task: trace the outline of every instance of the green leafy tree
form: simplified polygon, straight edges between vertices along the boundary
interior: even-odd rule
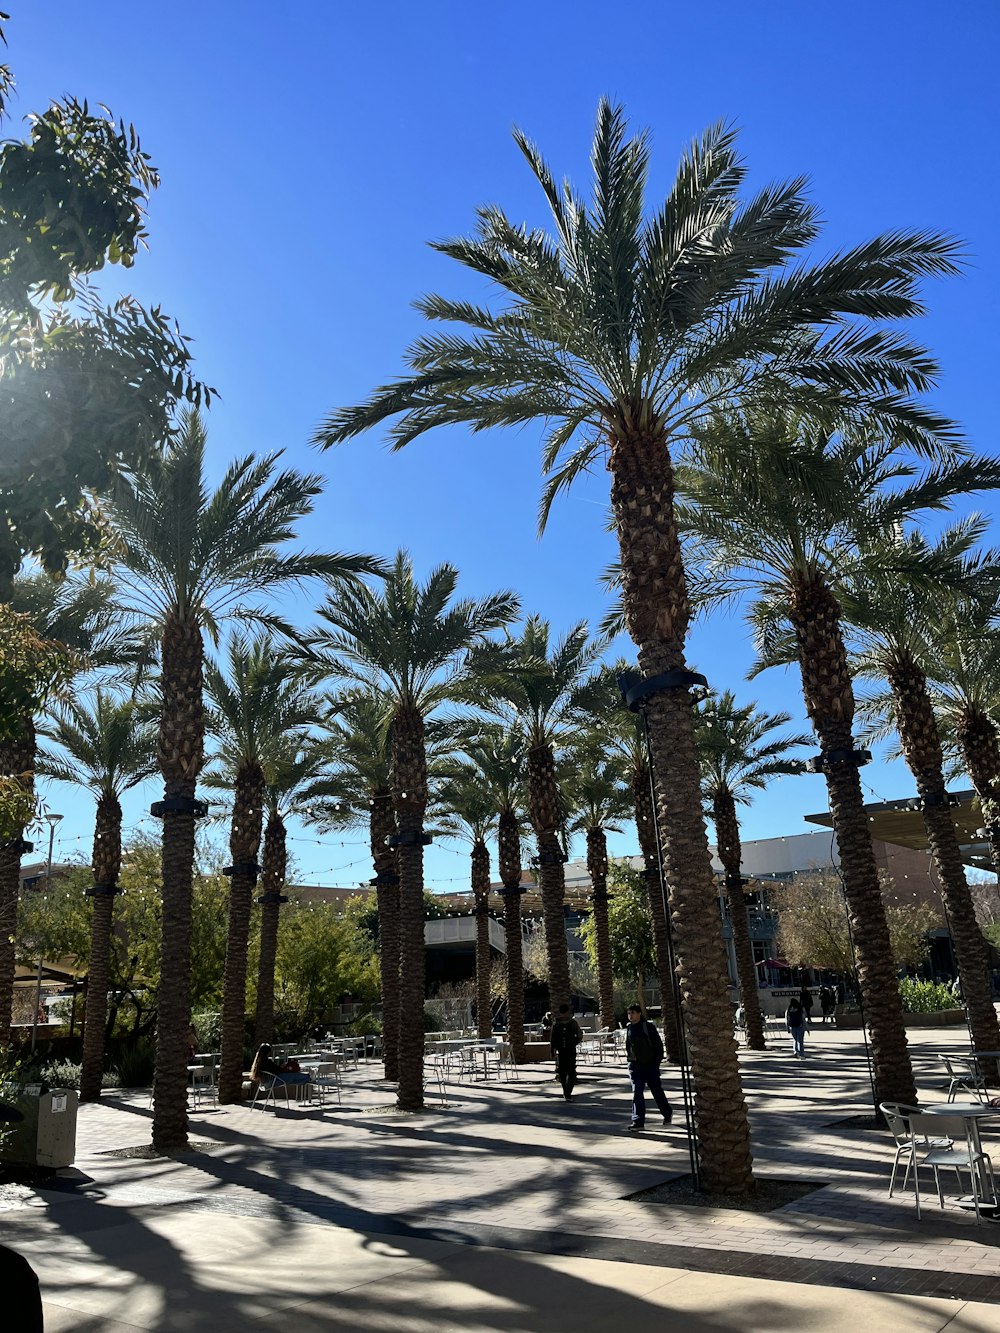
[[[470,681],[466,655],[475,644],[518,614],[518,601],[512,592],[497,593],[478,600],[453,600],[459,572],[448,564],[435,568],[423,585],[415,579],[409,554],[400,550],[379,589],[338,583],[320,613],[326,625],[315,638],[316,659],[330,671],[365,688],[375,686],[391,698],[391,755],[393,806],[397,830],[393,837],[398,850],[400,945],[399,986],[398,1105],[410,1111],[423,1106],[423,1009],[425,985],[423,889],[424,821],[428,802],[426,718],[446,701],[464,698]]]
[[[323,1021],[329,1021],[333,1008],[347,992],[364,1003],[377,999],[379,991],[377,955],[367,936],[351,918],[343,916],[334,904],[302,902],[290,905],[285,914],[276,960],[276,1004],[291,1017],[303,1033]]]
[[[611,861],[608,870],[609,889],[608,920],[612,972],[614,976],[634,985],[638,1002],[645,1008],[644,980],[655,966],[652,929],[642,875],[624,861]],[[597,925],[592,916],[582,924],[580,933],[591,962],[596,968],[598,961]]]
[[[112,501],[116,559],[128,576],[122,596],[127,606],[152,626],[159,639],[160,726],[157,758],[164,783],[163,818],[163,983],[160,989],[152,1143],[161,1151],[180,1151],[187,1143],[187,1034],[191,1012],[191,915],[196,821],[204,807],[196,797],[196,784],[204,763],[203,636],[228,616],[266,618],[280,626],[279,617],[266,616],[265,597],[311,579],[353,576],[378,565],[366,556],[284,552],[298,522],[310,513],[321,488],[320,477],[276,468],[278,454],[257,460],[252,454],[231,464],[213,493],[205,482],[205,431],[199,416],[186,413],[179,434],[162,453],[120,480]]]
[[[858,414],[921,441],[943,423],[911,400],[934,379],[934,361],[901,337],[898,321],[922,313],[917,284],[928,275],[955,272],[955,243],[938,235],[898,229],[817,263],[793,262],[818,238],[819,226],[801,178],[743,196],[747,171],[731,128],[716,124],[687,149],[668,197],[647,213],[648,139],[629,135],[622,109],[601,100],[592,150],[593,192],[588,202],[567,182],[560,187],[536,147],[518,130],[515,136],[552,212],[550,233],[515,224],[496,205],[479,209],[476,234],[437,243],[437,249],[494,285],[500,308],[428,295],[418,305],[426,317],[458,328],[418,338],[408,353],[409,374],[375,391],[368,403],[335,411],[316,433],[319,444],[330,446],[395,417],[389,436],[397,449],[438,425],[465,424],[476,430],[535,421],[545,424],[543,521],[553,500],[601,462],[610,473],[613,520],[620,544],[625,615],[646,681],[684,670],[690,607],[674,506],[673,453],[700,419],[717,404],[751,397],[823,409],[846,396]],[[651,687],[645,701],[659,797],[658,820],[673,909],[680,986],[691,997],[687,1015],[703,1179],[710,1189],[741,1192],[752,1184],[749,1132],[725,987],[725,956],[714,918],[715,890],[704,823],[687,689]]]

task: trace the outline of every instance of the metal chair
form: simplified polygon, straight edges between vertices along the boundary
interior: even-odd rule
[[[277,1112],[277,1094],[279,1090],[284,1094],[286,1109],[290,1109],[290,1104],[288,1096],[288,1088],[280,1076],[262,1073],[259,1077],[254,1095],[250,1104],[251,1111],[257,1104],[263,1093],[262,1109],[266,1109],[267,1099],[271,1098],[275,1112]]]
[[[972,1092],[978,1100],[983,1101],[987,1099],[985,1079],[977,1061],[974,1057],[946,1055],[942,1053],[938,1056],[943,1062],[950,1080],[947,1099],[950,1103],[954,1101],[958,1090]]]
[[[896,1103],[882,1103],[879,1108],[885,1117],[887,1125],[894,1138],[896,1146],[889,1187],[889,1198],[893,1197],[894,1185],[899,1163],[902,1159],[906,1158],[906,1167],[902,1189],[906,1189],[910,1171],[914,1164],[914,1137],[911,1131],[910,1119],[914,1115],[920,1114],[920,1108]],[[948,1137],[936,1136],[932,1138],[925,1138],[921,1146],[926,1150],[935,1149],[944,1151],[951,1148],[953,1140]],[[919,1216],[919,1198],[917,1202]]]
[[[341,1087],[339,1062],[335,1060],[320,1062],[311,1073],[311,1081],[313,1085],[319,1092],[321,1104],[325,1103],[327,1092],[331,1090],[336,1093],[337,1103],[341,1104]]]
[[[217,1102],[217,1088],[214,1075],[214,1070],[211,1066],[207,1065],[200,1068],[192,1068],[190,1072],[190,1095],[195,1108],[203,1098],[210,1098],[212,1102]]]
[[[940,1207],[945,1207],[940,1178],[941,1167],[955,1170],[960,1192],[962,1187],[961,1167],[969,1168],[973,1202],[977,1225],[981,1225],[979,1185],[985,1185],[987,1176],[993,1199],[997,1197],[991,1159],[982,1149],[974,1119],[956,1114],[952,1116],[932,1116],[917,1112],[909,1116],[913,1157],[916,1203],[918,1220],[920,1215],[918,1176],[920,1166],[931,1166],[938,1194]],[[933,1148],[918,1158],[917,1136],[929,1136],[934,1132],[948,1135],[954,1141],[948,1149]]]

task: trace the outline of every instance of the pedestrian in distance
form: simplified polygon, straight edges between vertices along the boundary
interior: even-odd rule
[[[804,1056],[805,1012],[800,998],[793,996],[786,1011],[786,1026],[791,1036],[793,1045],[793,1054],[800,1059]]]
[[[806,1026],[811,1027],[811,1017],[814,1000],[812,993],[807,985],[803,985],[800,992],[800,1001],[804,1014]]]
[[[576,1063],[577,1048],[583,1036],[582,1030],[567,1004],[559,1005],[558,1014],[553,1024],[550,1042],[552,1052],[556,1062],[556,1077],[561,1084],[565,1100],[569,1101],[577,1078]]]
[[[662,1088],[660,1076],[660,1065],[664,1056],[664,1048],[659,1032],[653,1024],[644,1018],[640,1006],[634,1004],[629,1006],[626,1034],[626,1053],[632,1096],[630,1132],[640,1132],[645,1126],[645,1110],[644,1089],[648,1088],[663,1118],[663,1125],[669,1125],[672,1119],[672,1109]]]
[[[821,1009],[824,1025],[833,1018],[836,1006],[836,996],[832,986],[826,985],[821,989],[820,998]]]

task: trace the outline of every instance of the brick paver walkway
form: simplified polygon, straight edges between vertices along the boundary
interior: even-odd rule
[[[149,1143],[148,1095],[121,1094],[79,1111],[77,1164],[50,1189],[12,1189],[0,1196],[0,1234],[29,1256],[56,1246],[68,1266],[84,1261],[103,1231],[127,1217],[146,1227],[159,1214],[225,1219],[267,1219],[424,1242],[563,1255],[833,1287],[999,1303],[995,1327],[1000,1329],[1000,1223],[976,1227],[974,1219],[951,1205],[943,1213],[928,1190],[923,1221],[917,1223],[911,1193],[888,1200],[887,1185],[892,1153],[889,1135],[838,1123],[871,1110],[864,1050],[857,1035],[815,1028],[806,1062],[793,1061],[782,1048],[742,1056],[759,1175],[823,1182],[825,1186],[769,1215],[644,1202],[625,1197],[689,1169],[676,1070],[663,1079],[675,1108],[675,1126],[628,1134],[628,1083],[623,1067],[585,1065],[575,1099],[566,1105],[546,1067],[527,1067],[517,1083],[473,1082],[449,1088],[449,1105],[431,1104],[419,1115],[400,1115],[374,1062],[345,1075],[343,1104],[274,1110],[204,1107],[191,1116],[193,1151],[179,1160],[120,1158],[109,1151]],[[918,1081],[925,1099],[944,1099],[935,1051],[964,1048],[964,1028],[912,1034]]]

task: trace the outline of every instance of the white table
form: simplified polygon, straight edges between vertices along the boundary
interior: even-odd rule
[[[936,1103],[920,1106],[919,1114],[937,1117],[953,1116],[964,1121],[972,1121],[970,1137],[976,1152],[982,1151],[979,1135],[978,1121],[1000,1116],[1000,1107],[994,1107],[982,1102],[953,1103]],[[973,1175],[974,1190],[978,1184],[979,1202],[979,1211],[987,1215],[994,1216],[1000,1211],[1000,1201],[985,1194],[983,1181],[977,1170]],[[976,1207],[976,1201],[969,1197],[958,1198],[958,1206],[973,1211]]]

